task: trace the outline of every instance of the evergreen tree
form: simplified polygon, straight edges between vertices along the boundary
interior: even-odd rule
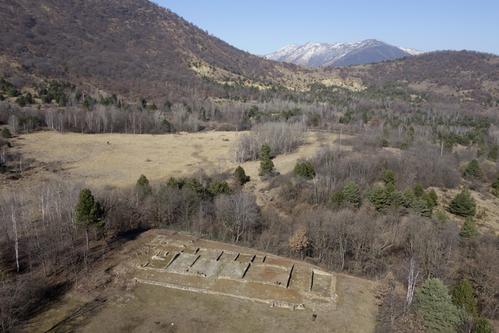
[[[460,236],[464,238],[471,238],[477,235],[478,233],[474,219],[471,217],[467,217],[465,220],[460,232]]]
[[[395,173],[391,170],[385,170],[383,176],[383,181],[387,187],[394,188],[395,188]]]
[[[452,300],[455,305],[459,307],[464,309],[467,313],[473,317],[477,317],[478,311],[477,300],[475,299],[473,287],[468,279],[463,279],[456,285],[452,291]]]
[[[331,205],[335,208],[337,208],[342,207],[345,201],[344,193],[341,189],[341,191],[336,191],[331,194],[330,199]]]
[[[1,132],[1,137],[7,139],[12,138],[12,135],[9,129],[10,128],[4,127]]]
[[[432,278],[425,281],[421,287],[416,292],[416,309],[418,314],[422,316],[425,326],[429,332],[456,332],[457,325],[460,323],[460,313],[458,308],[452,303],[452,299],[448,292],[447,288],[440,279]]]
[[[482,172],[480,168],[479,162],[475,159],[473,159],[473,160],[469,162],[464,172],[464,176],[470,178],[481,178],[482,176]]]
[[[464,217],[474,216],[476,213],[476,204],[469,191],[465,189],[454,197],[449,206],[448,211],[453,214]]]
[[[215,181],[211,182],[208,190],[211,194],[215,196],[221,194],[229,194],[232,192],[227,182],[225,181]]]
[[[273,173],[274,167],[273,160],[272,162],[271,155],[271,150],[269,146],[265,144],[261,146],[260,157],[260,168],[259,175],[262,176],[270,175]]]
[[[95,200],[94,196],[89,189],[83,189],[80,191],[79,200],[75,209],[75,223],[85,229],[87,252],[89,248],[89,229],[93,227],[99,227],[103,216],[103,210],[99,202]]]
[[[499,197],[499,178],[498,176],[496,180],[492,185],[492,193],[497,197]]]
[[[307,179],[312,179],[316,176],[315,170],[311,162],[307,161],[298,161],[295,166],[294,171],[295,175]]]
[[[475,322],[474,328],[473,329],[473,333],[494,333],[494,329],[488,320],[484,318],[478,318]]]
[[[368,199],[378,211],[380,211],[384,210],[390,206],[392,201],[391,200],[391,193],[386,190],[386,189],[382,187],[377,186],[375,187],[369,191],[368,195]]]
[[[152,188],[149,182],[149,181],[145,175],[141,175],[137,181],[136,184],[136,189],[138,197],[139,200],[143,200],[146,197],[152,193]]]
[[[429,191],[424,193],[422,197],[426,202],[431,209],[432,209],[438,205],[438,196],[436,192],[433,189]]]
[[[425,200],[421,199],[422,198],[418,198],[411,202],[411,209],[417,214],[424,217],[431,217],[432,215],[432,209]]]
[[[423,186],[419,183],[417,183],[414,188],[414,195],[417,197],[422,197],[424,193],[424,191]]]
[[[234,174],[235,177],[240,185],[244,185],[246,183],[250,181],[250,177],[246,175],[245,170],[240,166],[238,166],[235,171]]]
[[[349,181],[345,186],[343,190],[343,196],[345,201],[354,207],[359,208],[361,205],[361,195],[359,187],[354,181]]]

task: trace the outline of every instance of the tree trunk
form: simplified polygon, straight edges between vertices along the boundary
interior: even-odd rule
[[[416,285],[419,272],[420,271],[416,272],[416,263],[414,257],[411,257],[409,270],[408,275],[406,302],[406,312],[412,303],[414,295]]]
[[[11,218],[12,216],[13,229],[15,241],[15,246],[14,244],[15,249],[15,253],[16,267],[17,272],[21,271],[20,270],[19,257],[19,244],[18,240],[17,223],[15,215],[15,209],[13,205],[12,208],[12,213]]]

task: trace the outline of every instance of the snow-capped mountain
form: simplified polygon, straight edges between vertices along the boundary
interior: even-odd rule
[[[336,43],[332,44],[324,43],[309,43],[302,45],[289,45],[273,53],[266,55],[265,58],[282,62],[287,62],[309,67],[340,66],[345,66],[372,63],[412,56],[423,53],[413,49],[408,49],[394,46],[372,39],[359,42],[351,43]]]
[[[398,47],[402,50],[410,54],[411,55],[419,55],[424,53],[426,52],[415,49],[411,48],[408,48]]]

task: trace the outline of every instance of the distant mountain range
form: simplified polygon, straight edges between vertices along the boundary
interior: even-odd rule
[[[423,52],[413,49],[397,47],[374,39],[370,39],[359,42],[351,43],[336,43],[332,44],[324,43],[309,43],[302,45],[289,45],[273,53],[266,55],[265,58],[277,61],[291,63],[298,65],[309,67],[320,67],[335,66],[340,67],[345,66],[374,63],[402,58],[423,53]]]

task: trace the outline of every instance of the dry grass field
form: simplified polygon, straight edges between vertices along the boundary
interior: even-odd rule
[[[64,177],[96,188],[106,186],[122,187],[133,185],[140,175],[144,174],[152,181],[160,181],[172,177],[188,176],[200,171],[210,174],[233,170],[237,165],[232,158],[232,148],[237,138],[245,132],[216,132],[186,133],[162,135],[93,134],[61,133],[46,131],[19,136],[13,143],[25,158],[31,158],[47,166],[43,172],[38,172],[32,177],[54,177],[46,170],[57,170],[56,178]],[[277,170],[282,173],[290,172],[298,159],[312,157],[321,145],[334,144],[335,135],[327,133],[308,133],[304,144],[294,153],[278,156],[274,161]],[[247,172],[253,179],[257,178],[259,161],[243,163]]]

